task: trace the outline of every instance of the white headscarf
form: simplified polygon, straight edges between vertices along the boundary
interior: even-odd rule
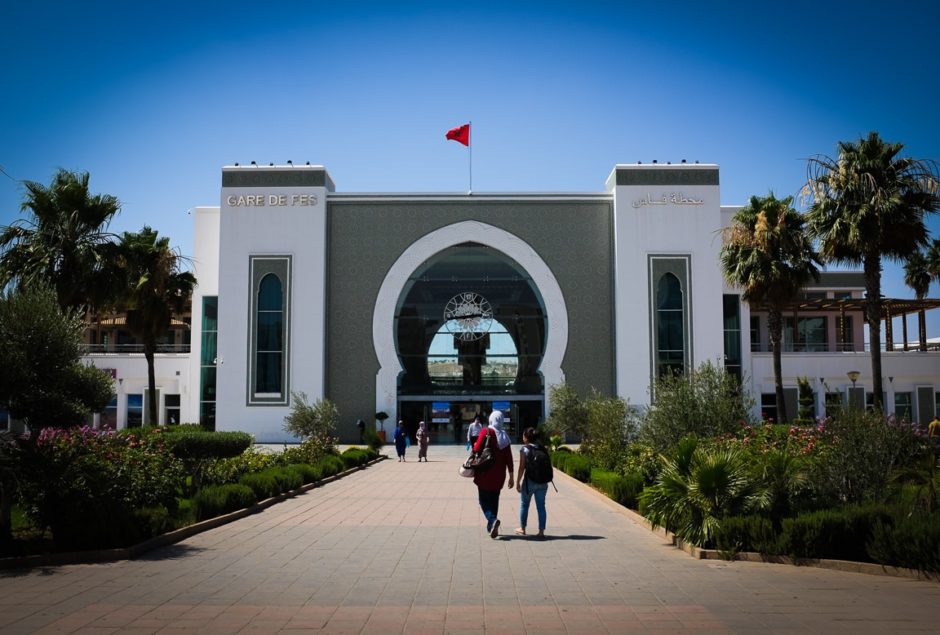
[[[497,437],[498,445],[500,450],[510,445],[511,441],[510,437],[502,428],[504,418],[503,413],[499,410],[493,410],[489,417],[489,427],[495,431]]]

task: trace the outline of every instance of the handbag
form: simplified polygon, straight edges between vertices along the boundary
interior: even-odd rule
[[[468,458],[464,465],[475,472],[484,472],[490,468],[496,461],[496,456],[491,447],[494,438],[488,435],[486,445],[477,453],[472,453]]]
[[[464,462],[458,469],[458,474],[462,477],[472,478],[474,475],[474,470],[466,465]]]

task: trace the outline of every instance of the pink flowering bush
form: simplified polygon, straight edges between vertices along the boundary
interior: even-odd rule
[[[21,497],[27,512],[38,526],[51,528],[58,549],[80,549],[125,546],[146,538],[156,531],[161,531],[169,513],[175,510],[184,477],[183,464],[169,452],[159,435],[140,436],[133,433],[118,433],[82,427],[65,429],[44,428],[34,441],[28,440],[24,443]]]

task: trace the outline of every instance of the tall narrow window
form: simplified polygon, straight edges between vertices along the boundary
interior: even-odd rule
[[[218,296],[204,296],[203,301],[200,371],[200,400],[199,421],[202,426],[210,430],[215,430],[217,354],[218,326]]]
[[[740,380],[742,374],[741,363],[742,365],[740,306],[739,296],[732,294],[725,294],[723,298],[724,340],[724,362],[725,370]]]
[[[855,351],[854,340],[854,333],[853,316],[849,315],[836,317],[836,329],[837,351]]]
[[[750,319],[750,334],[751,352],[761,352],[760,316],[752,315]]]
[[[268,274],[263,277],[259,286],[257,306],[256,374],[255,393],[265,395],[280,395],[282,391],[282,367],[284,336],[283,286],[280,279],[275,274]]]
[[[672,374],[682,374],[684,370],[684,326],[682,292],[680,283],[677,277],[670,272],[661,277],[657,285],[656,297],[657,317],[657,361],[658,373],[660,377]]]

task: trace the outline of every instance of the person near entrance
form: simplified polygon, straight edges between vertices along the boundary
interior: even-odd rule
[[[426,463],[427,461],[427,452],[430,438],[430,434],[424,421],[420,421],[418,430],[416,434],[418,446],[418,459],[420,463],[423,458]]]
[[[511,441],[509,436],[503,429],[503,413],[495,409],[489,416],[489,426],[481,430],[473,447],[474,452],[480,452],[488,443],[496,458],[494,463],[483,472],[474,474],[474,482],[478,488],[479,503],[487,522],[486,528],[491,538],[497,539],[500,523],[498,516],[500,493],[508,472],[508,488],[512,489],[514,485],[512,452],[510,447]]]
[[[394,432],[394,436],[393,437],[399,462],[405,462],[405,456],[407,437],[407,433],[405,425],[403,421],[399,420]]]
[[[482,417],[478,413],[474,418],[468,429],[467,440],[467,451],[480,435],[480,433],[483,429]]]
[[[533,494],[535,498],[538,518],[538,538],[543,538],[547,520],[545,501],[548,488],[548,482],[535,473],[535,469],[526,469],[538,464],[537,458],[549,461],[548,455],[544,448],[539,442],[539,431],[529,426],[523,433],[523,445],[520,450],[519,465],[516,489],[521,494],[520,505],[520,525],[514,532],[519,535],[526,535],[526,531],[529,508]],[[536,452],[541,453],[539,457],[535,457]]]

